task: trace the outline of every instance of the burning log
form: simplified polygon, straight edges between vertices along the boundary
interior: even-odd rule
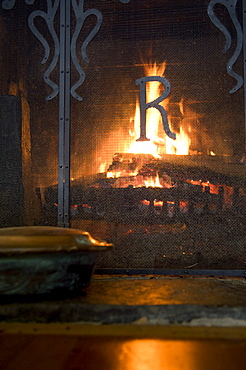
[[[102,219],[110,221],[129,222],[138,222],[163,223],[172,221],[176,219],[190,219],[203,214],[215,215],[227,210],[240,211],[244,210],[246,201],[245,188],[245,180],[216,172],[205,166],[198,167],[187,164],[173,163],[153,158],[153,156],[127,153],[115,153],[107,174],[96,176],[94,180],[90,182],[82,178],[75,180],[71,183],[71,213],[73,217],[83,219]],[[57,204],[57,186],[47,188],[44,192],[45,206]],[[108,178],[108,174],[113,172],[115,176]],[[130,174],[133,170],[135,175]]]
[[[138,172],[139,168],[141,168],[145,163],[149,162],[155,158],[150,154],[144,154],[122,153],[115,153],[112,160],[112,164],[109,167],[107,171],[107,176],[108,178],[112,177],[112,178],[125,176],[135,176]]]

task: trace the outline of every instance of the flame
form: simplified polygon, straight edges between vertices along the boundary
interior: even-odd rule
[[[108,171],[106,175],[107,178],[117,178],[121,176],[123,176],[122,173],[124,171]]]
[[[136,141],[140,135],[140,110],[139,103],[137,100],[134,119],[134,130],[129,132],[132,138],[132,142],[128,151],[130,153],[140,153],[151,154],[157,158],[161,158],[160,154],[160,150],[165,144],[166,148],[166,154],[187,155],[189,154],[189,149],[191,141],[188,135],[181,126],[180,128],[180,132],[176,134],[176,140],[171,139],[164,133],[162,128],[162,133],[165,138],[159,137],[159,130],[161,126],[161,117],[159,111],[153,107],[146,110],[146,135],[151,141]],[[146,99],[148,103],[160,96],[163,87],[161,83],[157,81],[152,81],[146,84]],[[159,64],[155,63],[144,64],[145,76],[164,76],[166,66],[166,62]],[[184,111],[183,103],[183,99],[181,99],[180,103],[178,103],[181,114],[183,115]],[[168,99],[165,99],[162,104],[167,111]]]
[[[188,134],[182,129],[182,126],[180,129],[180,133],[178,134],[177,132],[176,136],[176,140],[173,140],[166,136],[166,154],[186,155],[190,154],[189,153],[189,149],[191,141]]]
[[[166,136],[166,154],[187,155],[189,154],[189,149],[191,142],[189,135],[191,132],[191,127],[189,124],[187,130],[189,131],[187,132],[186,133],[182,126],[180,128],[180,132],[176,134],[176,140],[173,140]],[[178,104],[181,115],[184,117],[184,99],[182,98]]]
[[[154,108],[150,108],[146,110],[146,135],[151,141],[136,141],[140,135],[140,110],[139,103],[137,100],[136,105],[134,120],[134,130],[131,134],[133,140],[128,151],[130,153],[139,153],[152,154],[155,158],[160,158],[158,144],[163,142],[163,139],[158,136],[159,129],[159,125],[161,121],[161,117],[159,111]],[[146,99],[148,103],[156,99],[160,94],[162,84],[157,81],[153,81],[146,84]],[[145,64],[144,68],[146,76],[163,76],[166,68],[166,63],[157,64],[156,62],[152,64]]]
[[[105,161],[100,164],[98,172],[101,173],[102,173],[106,172],[107,166],[107,162]]]
[[[157,174],[155,177],[151,176],[146,180],[144,180],[144,183],[146,187],[163,187],[160,183],[160,181],[158,173]]]

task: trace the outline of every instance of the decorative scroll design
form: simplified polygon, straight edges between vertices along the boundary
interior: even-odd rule
[[[87,17],[91,16],[91,15],[96,17],[96,23],[94,27],[89,34],[85,39],[82,44],[81,49],[81,53],[83,60],[87,63],[89,63],[89,59],[86,50],[88,45],[94,37],[98,32],[101,26],[102,22],[102,15],[100,11],[96,9],[89,9],[84,12],[84,0],[79,0],[79,2],[76,0],[71,0],[73,8],[76,18],[76,25],[74,33],[71,40],[71,57],[74,65],[79,74],[79,78],[77,82],[71,87],[71,94],[76,100],[82,101],[82,97],[79,96],[76,92],[77,88],[84,82],[85,78],[85,73],[80,64],[77,56],[76,51],[77,40],[80,33],[82,29],[84,23]],[[119,0],[120,2],[125,4],[130,2],[130,0]]]
[[[235,51],[233,55],[230,59],[227,64],[227,73],[231,76],[236,79],[237,83],[235,87],[230,90],[230,94],[236,92],[242,86],[244,82],[242,77],[233,70],[233,65],[237,60],[242,50],[243,38],[243,33],[242,28],[238,20],[236,12],[236,5],[238,0],[211,0],[208,6],[208,14],[211,20],[219,29],[224,35],[226,40],[225,45],[223,52],[224,54],[230,49],[231,45],[231,35],[227,29],[220,21],[216,16],[214,12],[214,6],[219,3],[223,5],[227,8],[228,12],[235,27],[237,35],[237,45]]]
[[[77,54],[77,42],[83,26],[86,19],[91,16],[96,16],[96,24],[89,34],[84,40],[81,47],[81,55],[83,60],[87,63],[89,63],[89,59],[86,50],[88,45],[100,29],[102,22],[102,15],[100,11],[96,9],[89,9],[84,12],[84,0],[66,0],[71,2],[76,19],[76,24],[74,33],[71,38],[71,59],[79,75],[79,80],[70,88],[71,96],[80,101],[83,99],[76,92],[77,88],[85,81],[85,73],[80,64]],[[43,18],[46,23],[54,43],[54,54],[51,62],[44,74],[44,81],[51,87],[53,91],[46,99],[49,100],[53,99],[59,92],[59,87],[55,82],[50,79],[50,74],[56,66],[58,62],[60,54],[60,41],[54,27],[54,22],[61,0],[46,0],[47,6],[47,12],[37,10],[32,12],[29,17],[28,22],[30,28],[33,33],[41,43],[43,45],[45,52],[44,57],[41,63],[45,65],[50,55],[50,45],[34,24],[35,18],[39,17]],[[2,5],[3,9],[8,10],[12,9],[14,7],[16,0],[3,0]],[[24,0],[29,5],[34,4],[35,0]],[[125,4],[130,2],[130,0],[119,0],[120,2]]]
[[[50,53],[50,47],[48,43],[42,35],[37,29],[34,24],[34,20],[36,17],[40,17],[44,19],[47,25],[54,42],[54,49],[55,47],[53,59],[49,66],[44,74],[44,80],[54,91],[45,99],[50,100],[55,97],[59,93],[59,89],[58,85],[49,78],[50,74],[57,64],[59,57],[59,41],[58,37],[54,28],[54,21],[55,17],[59,4],[59,0],[55,0],[54,4],[53,6],[51,0],[47,0],[47,13],[40,11],[33,11],[30,15],[28,21],[29,26],[34,35],[35,35],[42,44],[45,50],[45,54],[43,59],[41,63],[44,64],[46,63],[49,57]]]
[[[77,3],[77,0],[72,0],[72,4],[76,18],[76,25],[74,33],[71,42],[71,57],[74,65],[79,74],[79,79],[71,88],[71,95],[78,100],[80,101],[83,99],[76,93],[76,89],[84,82],[85,77],[85,73],[81,67],[78,60],[76,53],[76,48],[77,40],[86,18],[92,15],[96,16],[96,24],[92,30],[83,42],[81,49],[81,53],[82,57],[85,62],[89,63],[89,59],[86,52],[86,49],[89,43],[97,33],[101,27],[102,21],[102,15],[100,11],[96,9],[89,9],[84,12],[83,10],[84,4],[84,0],[79,0],[79,3]]]

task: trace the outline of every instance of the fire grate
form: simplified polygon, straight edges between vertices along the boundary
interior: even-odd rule
[[[97,175],[86,187],[81,179],[74,180],[71,186],[71,210],[73,227],[85,228],[97,236],[115,243],[115,250],[105,256],[100,256],[97,265],[100,271],[128,271],[153,271],[165,273],[168,269],[179,274],[195,274],[202,269],[206,275],[209,270],[218,275],[218,271],[227,270],[240,270],[244,274],[245,265],[244,258],[246,226],[245,225],[246,203],[244,179],[236,176],[223,175],[204,167],[172,164],[153,159],[143,165],[136,176],[109,178],[105,174]],[[43,189],[43,198],[44,219],[48,219],[51,213],[56,221],[58,190],[57,185]],[[168,181],[169,188],[159,187],[135,187],[131,184],[142,184],[143,178],[147,181],[151,178],[150,167],[159,173],[158,177],[160,185]],[[116,171],[122,170],[122,164],[116,165],[114,156],[114,166]],[[213,163],[218,161],[213,157]],[[173,180],[171,187],[169,179]],[[109,171],[113,169],[111,164]],[[140,179],[136,180],[139,175]]]

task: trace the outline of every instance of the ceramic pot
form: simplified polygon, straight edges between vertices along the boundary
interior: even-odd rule
[[[53,294],[64,295],[68,293],[76,293],[89,285],[94,270],[97,253],[106,251],[112,249],[113,245],[109,243],[95,239],[87,232],[75,229],[66,229],[55,227],[44,227],[24,227],[4,228],[0,229],[0,295],[16,295]]]

